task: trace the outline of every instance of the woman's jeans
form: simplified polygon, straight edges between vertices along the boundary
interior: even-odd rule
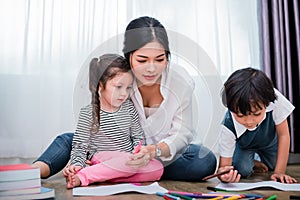
[[[57,173],[63,169],[67,164],[69,162],[71,150],[72,148],[73,133],[65,133],[56,137],[50,145],[44,152],[35,162],[37,161],[41,161],[45,163],[49,166],[50,170],[50,172],[49,176],[44,178],[47,178]]]
[[[164,171],[162,179],[174,180],[191,181],[201,181],[202,178],[215,172],[217,163],[215,155],[207,148],[202,145],[190,144],[185,150],[182,155],[179,155],[177,159],[173,162],[164,167]],[[70,158],[70,154],[72,146],[73,133],[64,133],[64,134],[57,136],[54,140],[46,150],[36,161],[41,161],[47,164],[50,169],[50,173],[49,177],[57,173],[63,169],[67,164]]]

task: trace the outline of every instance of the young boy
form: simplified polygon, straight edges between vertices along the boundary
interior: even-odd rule
[[[222,182],[238,182],[241,177],[249,177],[254,171],[261,172],[266,172],[269,170],[275,170],[269,179],[288,183],[295,183],[295,179],[285,174],[290,146],[290,135],[287,121],[287,117],[293,112],[294,107],[278,90],[274,89],[272,81],[261,71],[253,68],[246,68],[235,71],[228,79],[225,83],[222,93],[222,97],[223,103],[228,109],[223,122],[219,141],[220,159],[218,172],[228,169],[232,169],[229,172],[218,177]]]

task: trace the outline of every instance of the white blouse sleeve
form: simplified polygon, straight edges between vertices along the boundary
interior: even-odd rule
[[[190,144],[193,139],[193,135],[192,112],[192,96],[194,88],[194,83],[190,81],[190,84],[185,88],[181,91],[181,95],[177,95],[181,97],[179,100],[180,103],[178,107],[172,118],[171,127],[169,131],[168,132],[168,137],[165,138],[161,140],[161,142],[165,142],[169,147],[171,156],[167,158],[160,158],[165,161],[173,159],[175,155],[179,153],[186,147]]]

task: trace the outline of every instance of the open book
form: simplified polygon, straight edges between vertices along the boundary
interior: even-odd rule
[[[166,193],[168,190],[162,187],[156,182],[153,183],[149,185],[137,185],[129,183],[120,184],[90,187],[77,187],[73,189],[73,196],[105,196],[110,195],[127,192],[135,192],[147,194],[154,194],[157,192]]]
[[[291,184],[287,184],[274,181],[260,181],[262,182],[246,183],[221,183],[216,186],[216,189],[219,189],[229,191],[241,191],[253,189],[266,188],[273,188],[278,190],[287,191],[300,191],[300,184],[295,184],[297,183]]]

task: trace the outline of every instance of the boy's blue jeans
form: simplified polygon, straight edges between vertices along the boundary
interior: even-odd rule
[[[253,173],[253,171],[255,155],[259,155],[260,161],[264,163],[268,168],[271,171],[275,169],[275,167],[277,159],[277,141],[262,149],[241,149],[237,144],[236,146],[233,157],[233,165],[235,169],[240,173],[243,178],[248,177]]]
[[[185,150],[183,154],[179,156],[177,160],[168,165],[164,169],[164,173],[162,179],[174,180],[178,180],[199,181],[206,176],[214,173],[216,169],[216,158],[214,154],[207,148],[201,145],[190,144]],[[59,172],[65,167],[68,162],[70,158],[70,154],[72,146],[73,133],[64,133],[64,134],[57,136],[54,140],[46,150],[36,161],[41,161],[47,164],[50,169],[50,173],[49,177]]]

